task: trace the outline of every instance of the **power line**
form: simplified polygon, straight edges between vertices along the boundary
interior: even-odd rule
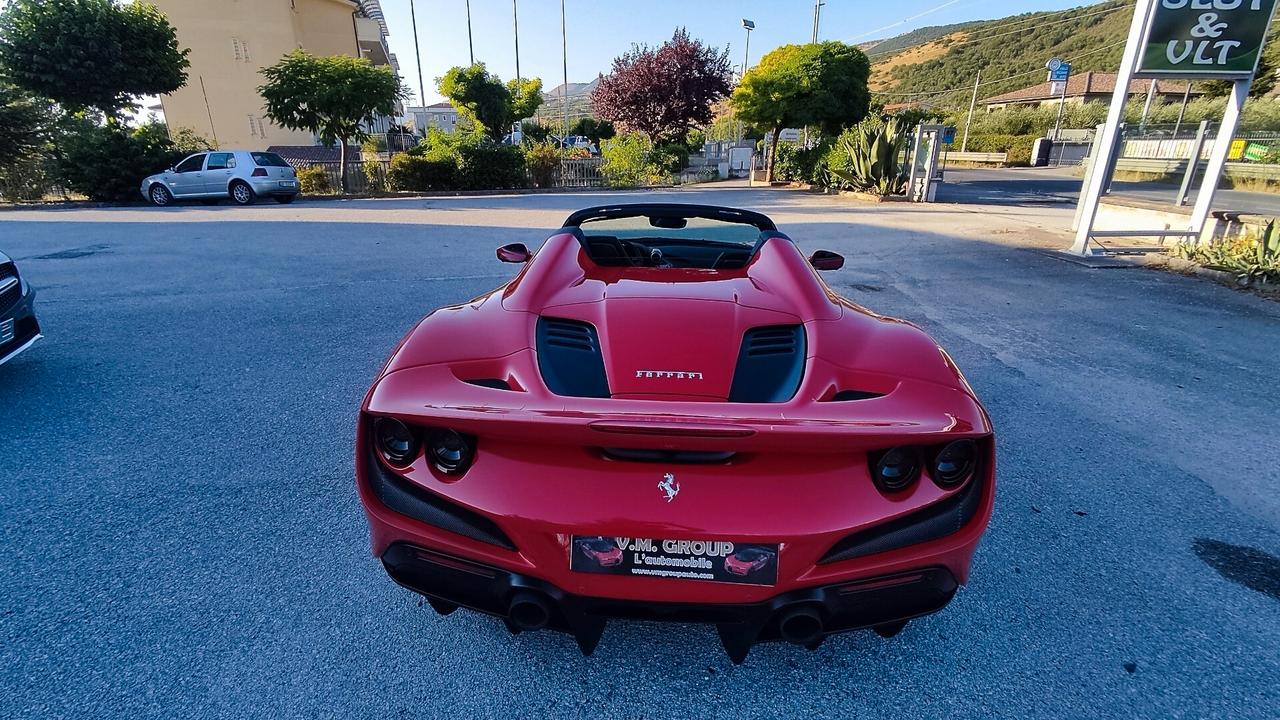
[[[1036,29],[1057,25],[1099,15],[1103,15],[1123,9],[1132,9],[1132,5],[1126,4],[1047,22],[1043,22]],[[1027,27],[1009,32],[1000,32],[994,35],[986,35],[953,43],[947,46],[948,49],[1008,35],[1026,33]],[[1013,21],[987,30],[995,30],[1004,31],[1016,25],[1041,20],[1046,17],[1072,11],[1068,9]],[[933,39],[903,48],[897,48],[876,53],[869,53],[868,58],[909,50],[942,38]],[[954,32],[966,32],[963,28]]]
[[[960,2],[962,0],[949,0],[947,2],[885,26],[875,29],[854,37],[850,38],[850,41],[859,39],[886,30],[890,29],[935,12]]]
[[[918,92],[876,91],[876,95],[900,97],[916,97],[942,95],[959,91],[967,91],[974,86],[966,84],[965,86],[943,90]],[[1003,82],[1039,72],[1043,72],[1042,68],[1035,69],[980,83],[979,87]],[[1078,59],[1123,45],[1127,42],[1128,39],[1096,48],[1087,52],[1076,54],[1072,59]]]

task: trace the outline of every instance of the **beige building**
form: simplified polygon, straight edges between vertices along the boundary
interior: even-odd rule
[[[390,65],[398,73],[398,66],[386,43],[387,30],[379,0],[150,0],[171,20],[181,46],[190,49],[187,85],[161,98],[166,122],[175,128],[190,128],[215,141],[218,147],[257,150],[276,145],[314,145],[313,134],[279,128],[264,117],[263,102],[256,89],[265,81],[259,70],[274,64],[287,53],[299,47],[315,55],[346,55],[366,57],[376,65]],[[388,118],[369,129],[374,132],[385,131]]]

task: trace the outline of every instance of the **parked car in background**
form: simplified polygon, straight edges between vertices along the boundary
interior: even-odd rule
[[[191,155],[169,170],[143,179],[140,190],[143,196],[156,206],[167,206],[179,200],[200,199],[211,205],[228,198],[239,205],[251,205],[260,197],[268,196],[283,204],[291,203],[299,193],[299,185],[294,168],[276,153],[249,151],[217,151]]]
[[[41,337],[39,324],[34,312],[34,291],[21,277],[14,262],[6,255],[0,251],[0,364],[3,364],[28,348]]]
[[[586,150],[594,156],[599,154],[599,149],[589,138],[579,135],[566,137],[562,140],[556,137],[555,140],[559,146],[568,149],[579,149]]]

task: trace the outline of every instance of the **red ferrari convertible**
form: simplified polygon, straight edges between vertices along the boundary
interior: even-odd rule
[[[404,337],[364,399],[356,437],[357,484],[371,526],[373,551],[394,581],[425,596],[441,615],[463,607],[501,617],[513,633],[548,628],[573,634],[584,653],[591,654],[611,616],[714,623],[731,660],[742,663],[754,642],[783,640],[815,649],[827,635],[867,627],[889,638],[913,618],[943,609],[963,582],[992,510],[995,475],[994,439],[988,415],[950,357],[918,327],[862,308],[832,292],[815,271],[840,269],[844,258],[821,250],[807,258],[764,214],[698,205],[643,204],[596,207],[574,213],[534,254],[518,243],[498,249],[499,260],[525,265],[514,279],[488,295],[431,313]]]

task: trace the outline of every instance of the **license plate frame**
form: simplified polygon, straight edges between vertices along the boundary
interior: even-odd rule
[[[779,544],[729,541],[725,540],[683,540],[587,535],[572,535],[570,542],[570,570],[577,572],[609,575],[726,583],[762,586],[777,585]]]

